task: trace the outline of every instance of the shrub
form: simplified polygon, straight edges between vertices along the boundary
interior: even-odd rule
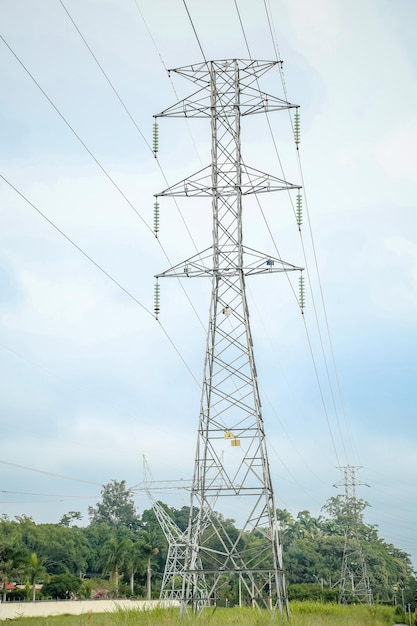
[[[42,588],[42,597],[49,598],[69,599],[77,597],[80,593],[82,585],[82,580],[79,578],[70,574],[60,574],[51,576],[48,582],[45,583]]]
[[[288,586],[288,594],[289,600],[309,601],[318,602],[337,602],[338,596],[338,590],[336,589],[322,588],[318,583],[301,583],[299,584],[293,584]]]
[[[18,588],[7,592],[6,601],[22,601],[26,600],[26,593],[25,589]]]

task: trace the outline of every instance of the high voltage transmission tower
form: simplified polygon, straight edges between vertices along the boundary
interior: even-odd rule
[[[212,209],[212,246],[155,277],[209,277],[211,281],[211,304],[208,328],[189,522],[182,575],[181,615],[190,608],[197,612],[215,603],[225,589],[235,588],[240,602],[282,614],[289,612],[273,489],[271,480],[245,288],[246,276],[302,270],[282,260],[243,245],[242,200],[245,195],[282,190],[301,190],[299,186],[245,165],[241,155],[241,121],[244,116],[298,107],[259,90],[258,79],[275,66],[276,62],[233,59],[203,63],[171,70],[199,86],[197,92],[154,117],[208,118],[211,128],[211,164],[184,180],[157,194],[156,198],[165,196],[210,197]],[[217,510],[226,505],[240,524],[238,532]],[[155,232],[159,227],[159,202],[155,201]],[[155,297],[155,313],[159,313],[159,286],[157,282]],[[295,142],[299,141],[298,111],[294,124]],[[154,123],[154,150],[158,149],[158,127]],[[300,300],[303,307],[303,285],[300,281]],[[297,208],[302,204],[298,195]]]
[[[343,476],[343,480],[338,482],[335,486],[343,486],[345,490],[343,500],[343,511],[345,522],[345,539],[340,582],[339,599],[340,603],[354,603],[359,602],[372,604],[372,594],[365,561],[360,533],[361,510],[363,509],[356,497],[356,487],[365,483],[356,481],[356,472],[360,467],[347,465],[339,468]]]
[[[160,501],[156,500],[153,494],[155,487],[160,488],[165,484],[161,481],[157,482],[149,479],[150,473],[149,467],[144,457],[143,461],[144,477],[143,488],[151,502],[153,510],[157,518],[168,544],[168,549],[163,577],[161,586],[160,599],[163,601],[181,600],[182,594],[182,582],[185,575],[185,560],[187,545],[187,530],[183,530],[177,525],[167,509]],[[173,481],[165,481],[166,485]],[[185,481],[180,481],[183,489],[182,483]]]

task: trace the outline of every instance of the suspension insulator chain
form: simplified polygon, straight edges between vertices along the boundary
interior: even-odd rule
[[[300,142],[300,115],[298,109],[297,109],[294,116],[294,137],[295,143],[298,150],[298,145]]]
[[[156,121],[153,125],[153,150],[155,158],[156,158],[158,150],[159,150],[159,129],[158,124]]]
[[[158,282],[156,282],[154,288],[154,311],[156,319],[158,320],[158,315],[160,311],[160,287]]]
[[[153,225],[153,226],[155,237],[158,237],[159,229],[159,204],[156,200],[154,206]]]
[[[298,193],[296,197],[296,220],[300,231],[301,231],[301,227],[303,220],[302,201],[302,197],[300,193]]]
[[[304,313],[305,303],[305,290],[304,277],[301,272],[299,279],[299,304],[302,314]]]

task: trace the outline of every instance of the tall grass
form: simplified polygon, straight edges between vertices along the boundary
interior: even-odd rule
[[[308,602],[291,602],[291,619],[283,618],[277,614],[273,619],[268,612],[261,613],[255,609],[247,608],[219,608],[215,610],[206,610],[200,617],[188,616],[183,620],[179,620],[179,609],[158,609],[147,611],[117,608],[114,612],[101,614],[89,613],[78,616],[66,615],[37,618],[19,618],[18,621],[25,626],[189,626],[335,626],[392,626],[395,622],[394,610],[390,607],[361,605],[348,607],[334,604],[323,604]]]

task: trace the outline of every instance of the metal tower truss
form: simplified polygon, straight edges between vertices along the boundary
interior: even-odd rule
[[[342,472],[343,476],[343,480],[336,484],[336,486],[343,486],[345,490],[344,501],[344,509],[346,524],[344,549],[342,562],[340,586],[339,591],[339,602],[343,604],[357,603],[358,602],[371,604],[373,600],[370,584],[359,531],[359,520],[360,514],[358,510],[358,504],[356,496],[356,486],[365,484],[356,480],[356,471],[359,467],[347,465],[339,468]]]
[[[223,270],[223,276],[238,276],[239,272],[244,272],[245,276],[257,274],[263,274],[286,271],[297,270],[300,268],[272,256],[268,256],[245,246],[242,246],[242,251],[246,262],[245,267],[239,268],[231,266]],[[213,255],[213,248],[211,247],[203,251],[171,268],[164,273],[158,274],[158,278],[163,277],[205,277],[209,276],[214,277],[216,273],[216,269],[212,267]],[[222,254],[227,256],[227,249],[223,248]]]
[[[159,193],[158,196],[195,197],[213,197],[212,165],[197,172],[188,178],[165,190]],[[242,166],[240,186],[240,194],[244,195],[289,189],[296,189],[297,187],[283,180],[258,170],[246,166]],[[217,182],[216,192],[225,196],[235,196],[235,190],[234,188],[235,180],[234,164],[228,164],[229,172],[224,166]]]
[[[212,246],[156,277],[210,277],[212,287],[193,483],[191,491],[191,508],[185,555],[182,594],[182,615],[190,606],[198,612],[232,590],[239,596],[239,603],[248,603],[271,612],[289,613],[280,540],[271,480],[246,296],[245,279],[249,275],[302,270],[282,260],[244,246],[242,239],[242,196],[269,191],[301,189],[296,185],[246,166],[241,162],[241,116],[297,107],[266,94],[258,89],[258,79],[277,63],[271,62],[233,59],[224,61],[214,61],[171,70],[202,86],[197,93],[154,117],[206,117],[210,119],[212,164],[208,167],[155,196],[210,196],[212,207]],[[237,519],[238,532],[222,514],[216,512],[215,506],[224,507],[228,515]],[[200,592],[207,587],[206,597]]]
[[[180,600],[182,596],[182,590],[183,578],[185,575],[185,560],[187,540],[187,531],[183,531],[178,527],[160,502],[154,500],[152,506],[156,516],[163,531],[168,544],[168,549],[165,567],[162,582],[160,596],[160,600]]]
[[[161,502],[155,499],[152,492],[152,484],[160,487],[168,482],[174,482],[178,483],[180,481],[167,481],[163,482],[149,481],[150,470],[144,457],[143,461],[144,473],[143,488],[152,504],[152,508],[158,520],[160,526],[168,543],[168,549],[165,567],[162,582],[160,594],[160,600],[177,601],[181,600],[183,592],[183,581],[189,576],[185,569],[185,559],[187,552],[188,529],[184,531],[180,529]],[[203,577],[199,580],[200,590],[198,595],[204,598],[207,597],[207,588]]]

